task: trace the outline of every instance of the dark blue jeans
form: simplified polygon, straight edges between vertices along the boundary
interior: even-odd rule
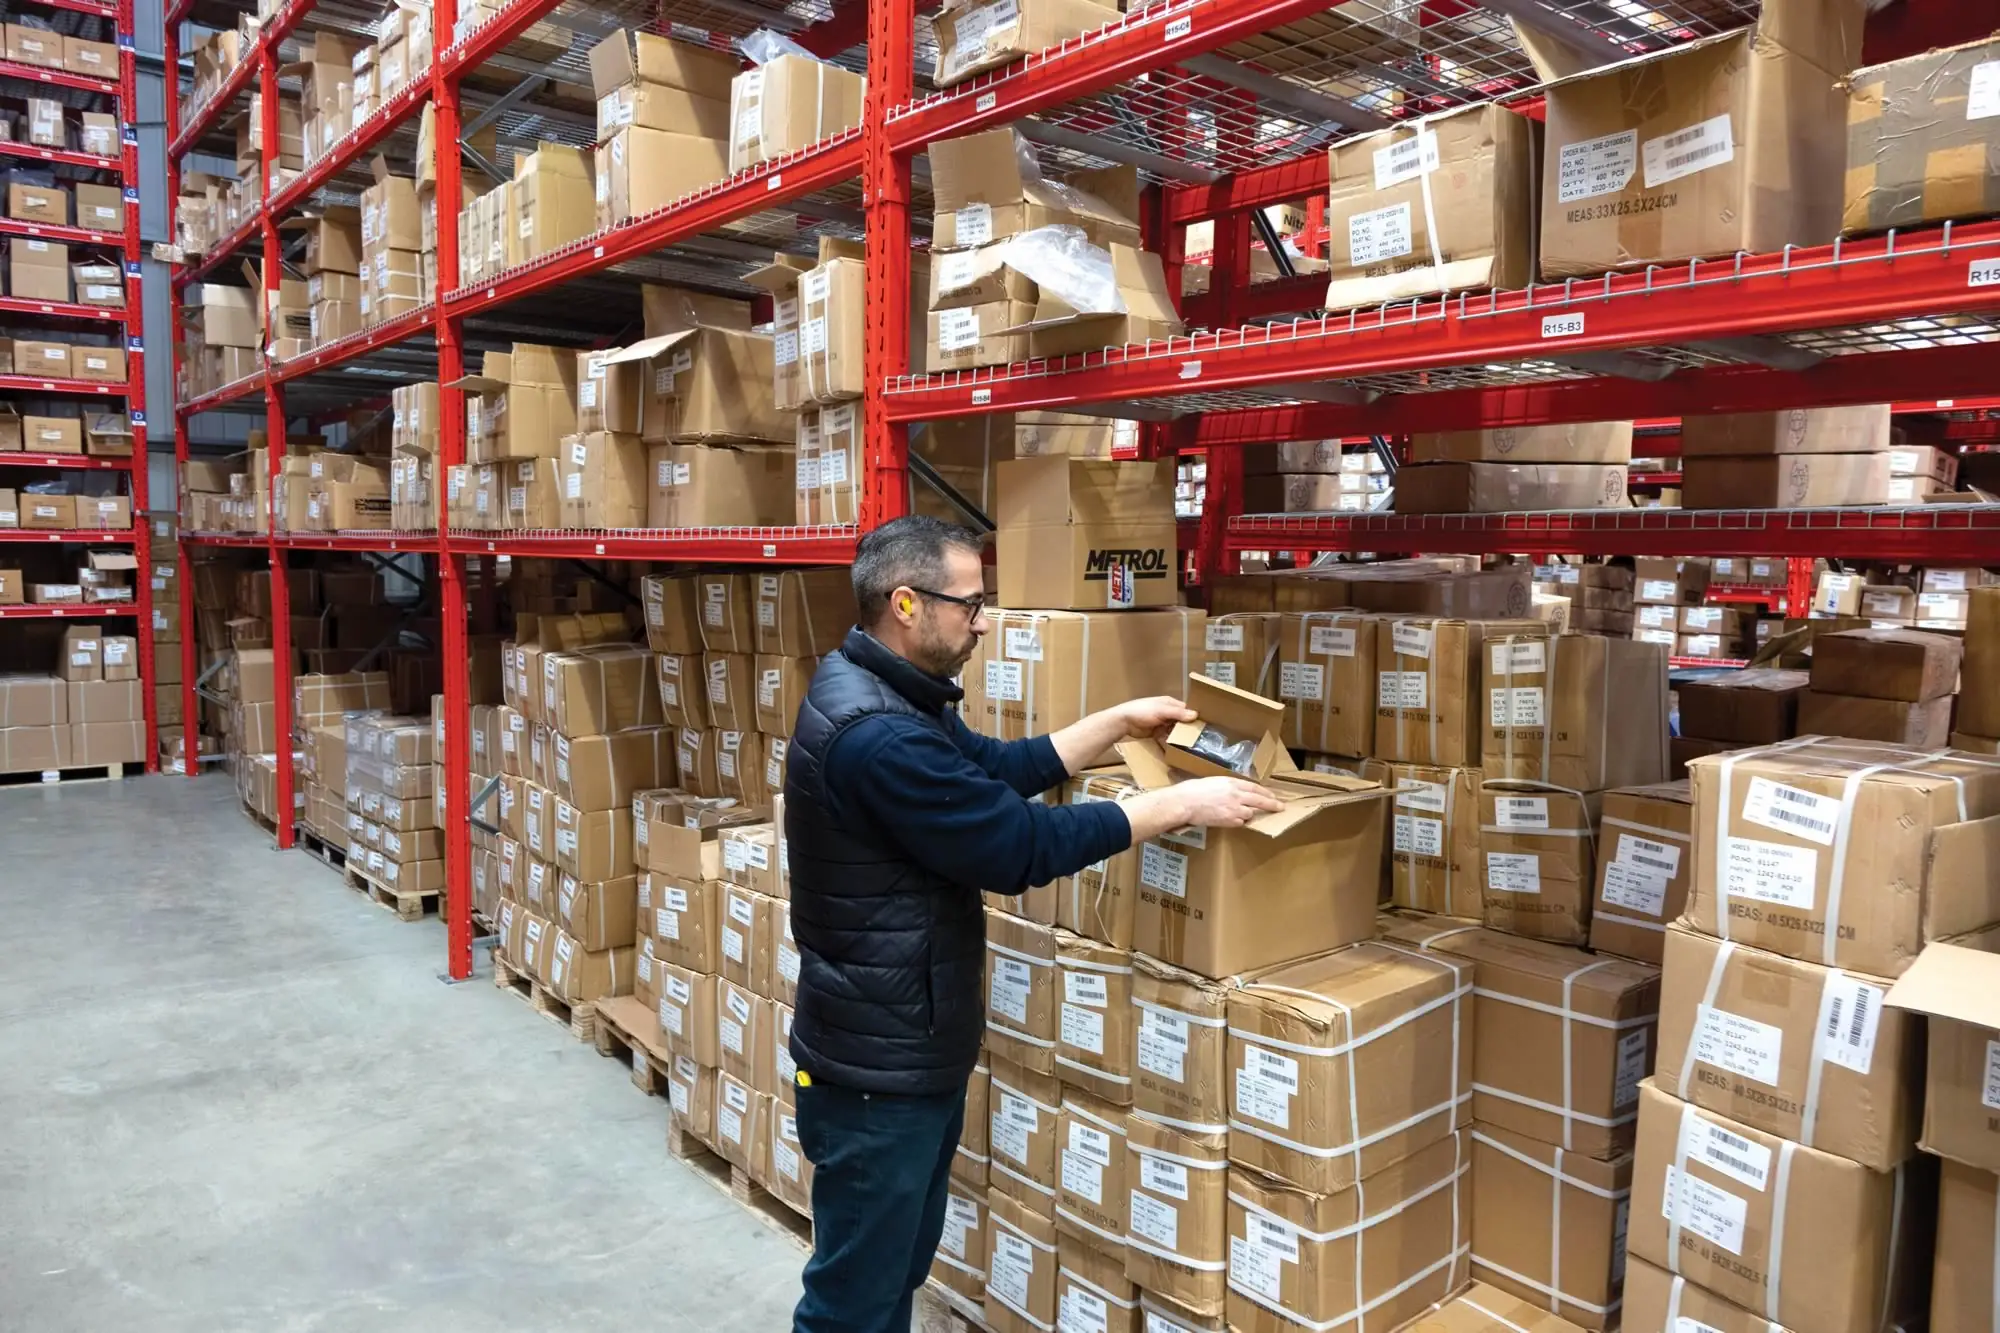
[[[802,1149],[815,1168],[812,1192],[815,1250],[803,1273],[804,1292],[794,1314],[793,1333],[907,1333],[911,1325],[914,1292],[925,1281],[942,1234],[950,1168],[962,1130],[965,1090],[930,1096],[871,1095],[816,1082],[796,1089],[798,1132]]]

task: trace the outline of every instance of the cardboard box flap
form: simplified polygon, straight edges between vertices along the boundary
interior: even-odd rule
[[[696,336],[701,330],[697,328],[691,328],[646,339],[621,349],[606,353],[601,357],[601,363],[607,365],[649,361]]]
[[[1912,965],[1889,989],[1884,1003],[1892,1007],[1991,1029],[2000,1029],[2000,954],[1944,943],[1933,943],[1924,948]]]
[[[92,551],[87,556],[89,568],[96,570],[136,570],[137,566],[136,556],[132,553],[119,551]]]
[[[593,96],[599,99],[639,79],[639,67],[632,34],[620,29],[590,48],[587,58],[591,74]]]
[[[753,269],[742,276],[743,282],[775,295],[786,293],[795,288],[801,275],[816,265],[810,258],[780,252],[774,255],[772,262]]]
[[[1678,44],[1666,49],[1629,57],[1625,59],[1597,65],[1542,84],[1543,93],[1575,84],[1596,79],[1616,71],[1668,57],[1678,56],[1722,43],[1748,39],[1753,33],[1753,28],[1745,27],[1703,38]]]
[[[1073,228],[1051,227],[1022,234],[1007,246],[1007,263],[1037,283],[1040,293],[1033,320],[1002,332],[1024,332],[1080,324],[1087,320],[1129,317],[1178,325],[1178,316],[1168,294],[1160,255],[1115,243],[1108,251],[1081,241],[1081,232]],[[1070,236],[1047,238],[1030,245],[1022,243],[1057,231]]]
[[[1297,770],[1277,734],[1285,714],[1283,704],[1196,673],[1190,675],[1185,702],[1199,716],[1174,726],[1165,741],[1164,754],[1170,766],[1198,775],[1237,775],[1259,782],[1272,773],[1291,773]],[[1215,746],[1218,740],[1230,748],[1227,754],[1220,753]]]
[[[1285,809],[1259,816],[1242,827],[1269,837],[1279,837],[1328,809],[1353,802],[1387,797],[1388,793],[1380,784],[1338,775],[1292,773],[1265,785],[1285,802]],[[1135,781],[1144,790],[1158,790],[1180,781],[1158,741],[1147,738],[1120,742],[1114,747]]]
[[[469,375],[448,383],[442,387],[454,387],[481,394],[495,394],[507,392],[512,386],[510,381],[482,375]]]

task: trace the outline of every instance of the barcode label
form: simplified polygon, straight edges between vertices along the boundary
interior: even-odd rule
[[[1645,188],[1650,189],[1733,160],[1733,128],[1731,117],[1727,113],[1668,135],[1646,141],[1642,149]]]
[[[1701,1121],[1700,1126],[1703,1132],[1691,1146],[1691,1157],[1761,1192],[1766,1188],[1771,1160],[1771,1150],[1707,1121]]]
[[[1824,1032],[1823,1055],[1826,1060],[1865,1076],[1869,1074],[1884,995],[1882,989],[1850,976],[1836,973],[1828,978],[1827,1019]]]
[[[1542,797],[1498,797],[1495,803],[1496,825],[1503,828],[1546,829],[1550,828],[1547,799]]]
[[[1679,847],[1646,839],[1630,833],[1622,833],[1614,859],[1662,874],[1670,879],[1677,874],[1680,866],[1681,851]]]
[[[1758,777],[1752,777],[1744,799],[1741,817],[1776,831],[1831,846],[1836,836],[1841,803],[1837,798],[1823,796]]]

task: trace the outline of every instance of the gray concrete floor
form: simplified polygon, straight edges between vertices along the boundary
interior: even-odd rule
[[[665,1102],[639,1094],[624,1071],[491,985],[482,949],[472,984],[443,986],[444,931],[435,918],[409,925],[366,903],[305,853],[279,853],[238,813],[227,776],[160,778],[0,790],[0,1330],[303,1333],[477,1330],[776,1330],[789,1327],[802,1253],[665,1153]]]

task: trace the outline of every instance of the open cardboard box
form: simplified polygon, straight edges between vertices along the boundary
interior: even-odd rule
[[[1032,321],[1002,331],[1029,334],[1031,356],[1049,357],[1098,351],[1104,348],[1163,339],[1182,333],[1184,328],[1169,294],[1160,255],[1117,243],[1108,246],[1116,290],[1116,303],[1111,309],[1079,309],[1043,283]]]
[[[1173,726],[1162,746],[1162,756],[1171,768],[1196,776],[1236,776],[1260,783],[1271,774],[1294,774],[1298,772],[1277,732],[1283,721],[1284,705],[1200,674],[1191,674],[1185,701],[1199,716]],[[1234,761],[1212,752],[1218,741],[1240,752]]]

